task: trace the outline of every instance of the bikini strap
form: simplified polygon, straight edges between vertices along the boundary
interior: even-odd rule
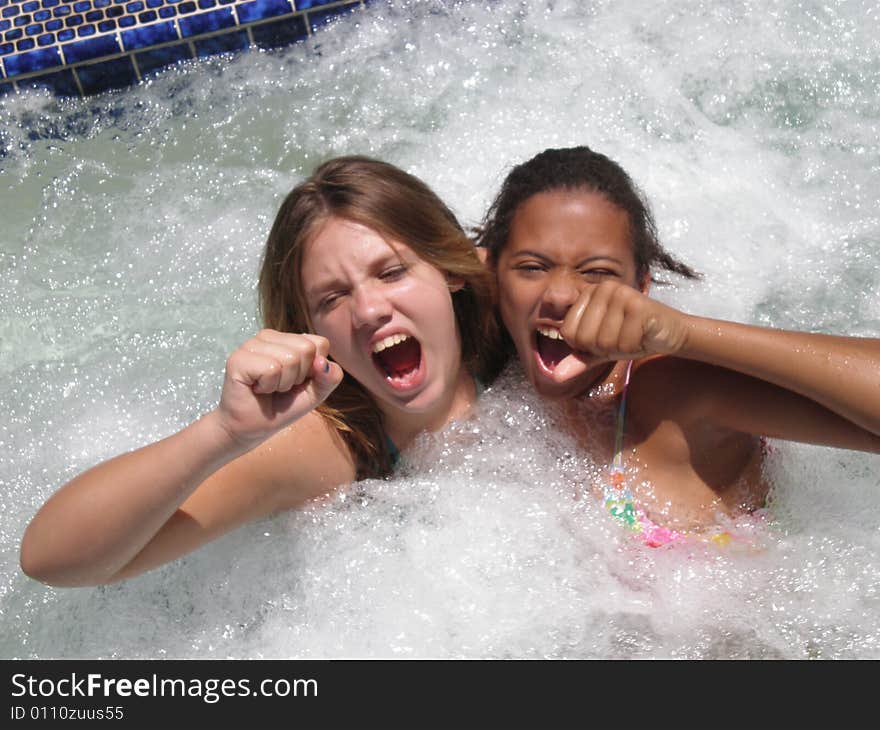
[[[616,426],[614,453],[611,466],[611,473],[623,473],[623,441],[625,429],[625,423],[626,405],[628,390],[633,362],[631,359],[627,365],[621,399],[618,410]]]

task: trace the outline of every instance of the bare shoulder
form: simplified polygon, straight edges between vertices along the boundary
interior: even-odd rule
[[[700,362],[669,356],[656,356],[635,362],[630,388],[630,407],[637,410],[644,417],[653,416],[658,419],[689,421],[696,420],[704,416],[714,389],[722,386],[726,374],[730,371]]]

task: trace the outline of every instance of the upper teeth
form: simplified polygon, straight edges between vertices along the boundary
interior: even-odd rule
[[[385,338],[382,340],[377,342],[373,345],[372,352],[377,353],[402,342],[409,339],[409,335],[403,334],[396,334]]]
[[[542,327],[536,328],[539,333],[551,339],[562,340],[563,337],[558,329]]]

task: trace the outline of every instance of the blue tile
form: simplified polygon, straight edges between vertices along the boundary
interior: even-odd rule
[[[332,2],[336,2],[338,0],[295,0],[295,3],[298,10],[302,10],[320,6],[328,4]]]
[[[66,29],[61,31],[57,34],[57,38],[58,42],[63,42],[75,37],[74,30]]]
[[[170,41],[179,40],[179,36],[176,28],[174,22],[163,22],[126,31],[121,33],[124,50],[130,50],[152,46]]]
[[[10,21],[6,19],[2,19],[4,20],[0,20],[0,31],[3,31],[11,27],[11,21]]]
[[[195,2],[184,2],[179,5],[178,9],[181,14],[191,13],[196,10],[196,6]]]
[[[108,32],[116,29],[117,25],[115,20],[106,20],[98,23],[98,30],[101,32]]]
[[[34,25],[26,26],[25,31],[26,35],[31,36],[36,35],[42,32],[42,27],[39,23]]]
[[[97,10],[99,11],[94,11],[87,12],[84,19],[88,22],[96,22],[103,19],[104,15],[103,11]]]
[[[231,4],[237,1],[235,0],[219,0],[219,2],[222,6],[223,5]]]
[[[22,12],[29,13],[39,9],[40,6],[38,1],[31,0],[22,4]]]
[[[286,0],[256,0],[253,2],[240,3],[237,7],[238,16],[241,22],[249,22],[292,12],[291,4]]]
[[[275,48],[287,45],[292,42],[301,40],[307,37],[308,33],[304,17],[300,16],[291,17],[272,22],[255,25],[251,27],[251,33],[256,45],[265,49]]]
[[[85,25],[77,28],[77,35],[80,37],[85,37],[90,36],[95,34],[96,30],[95,25]]]
[[[12,6],[2,10],[2,17],[7,18],[15,16],[20,13],[20,9],[16,6]]]
[[[57,19],[49,21],[45,24],[46,31],[55,31],[59,29],[63,26],[63,22]]]
[[[16,43],[16,49],[20,52],[29,51],[35,47],[35,41],[29,37],[25,39],[21,40]]]
[[[115,5],[114,7],[109,8],[105,11],[107,18],[115,18],[124,15],[124,9]]]
[[[216,0],[198,0],[198,7],[201,9],[208,9],[216,6]]]
[[[7,76],[11,77],[19,74],[51,68],[64,65],[60,54],[57,48],[48,48],[33,51],[29,53],[15,55],[6,57],[4,60]]]
[[[156,8],[160,7],[164,4],[164,0],[147,0],[145,5],[149,8]]]
[[[147,74],[166,66],[184,60],[192,59],[192,52],[188,43],[182,43],[172,46],[168,46],[154,50],[146,51],[135,54],[138,67],[143,75]]]
[[[52,12],[54,17],[60,17],[68,15],[72,12],[70,7],[66,5],[64,5],[55,8]]]
[[[197,56],[202,57],[246,49],[249,45],[247,32],[242,30],[238,30],[194,42],[196,49]]]
[[[136,19],[132,16],[127,15],[120,18],[118,22],[120,28],[125,27],[133,27],[136,23]]]
[[[66,18],[64,22],[66,27],[73,27],[82,24],[84,21],[82,15],[73,15]]]
[[[176,15],[176,9],[172,7],[163,7],[159,9],[158,14],[161,18],[167,18],[172,17]]]
[[[61,0],[42,0],[42,7],[49,8],[58,6]]]
[[[186,37],[214,31],[229,27],[233,27],[237,24],[231,8],[225,8],[190,17],[182,18],[178,21],[182,36]]]
[[[143,2],[138,1],[136,2],[132,2],[128,3],[125,7],[126,11],[130,13],[136,13],[143,10],[144,6]]]
[[[135,84],[138,80],[131,58],[126,56],[121,58],[94,64],[87,64],[77,68],[77,74],[85,94],[99,93],[107,90],[121,88]]]
[[[50,33],[38,36],[37,40],[37,44],[41,47],[54,44],[55,40],[54,35]]]
[[[45,74],[17,82],[20,88],[46,88],[53,92],[57,95],[67,97],[76,97],[80,95],[72,70],[66,69],[62,71]]]
[[[111,4],[111,0],[94,0],[93,4],[95,8],[103,8],[107,7]]]
[[[181,0],[168,0],[166,1],[170,4],[177,4],[183,1]]]
[[[23,31],[20,29],[14,29],[9,31],[5,35],[5,39],[8,41],[12,41],[17,39],[23,36]]]
[[[14,23],[13,21],[14,26],[19,27],[25,26],[31,22],[31,15],[23,15],[15,18]]]
[[[11,43],[4,43],[0,45],[0,56],[8,55],[14,51],[14,45]]]
[[[138,15],[139,22],[144,24],[152,22],[157,19],[157,15],[155,11],[146,11]]]
[[[90,10],[92,6],[90,2],[87,0],[82,2],[77,2],[73,4],[73,10],[78,13],[82,13]]]
[[[67,64],[72,64],[81,62],[120,52],[122,49],[120,48],[115,35],[109,36],[101,36],[88,40],[71,43],[64,46],[64,54]]]
[[[47,10],[42,10],[33,14],[34,21],[38,22],[42,22],[46,20],[51,17],[51,13]]]

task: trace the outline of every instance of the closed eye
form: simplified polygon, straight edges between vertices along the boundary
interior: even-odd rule
[[[383,271],[379,276],[380,279],[384,281],[395,281],[403,277],[407,271],[407,267],[403,265],[396,265]]]
[[[583,276],[590,278],[615,277],[621,276],[615,271],[607,269],[589,269],[581,272]]]
[[[340,291],[338,292],[332,292],[321,299],[318,305],[318,311],[324,312],[329,311],[340,301],[345,294],[345,292]]]
[[[538,272],[545,271],[547,267],[543,264],[534,262],[529,262],[525,263],[518,264],[513,268],[518,271],[529,272]]]

